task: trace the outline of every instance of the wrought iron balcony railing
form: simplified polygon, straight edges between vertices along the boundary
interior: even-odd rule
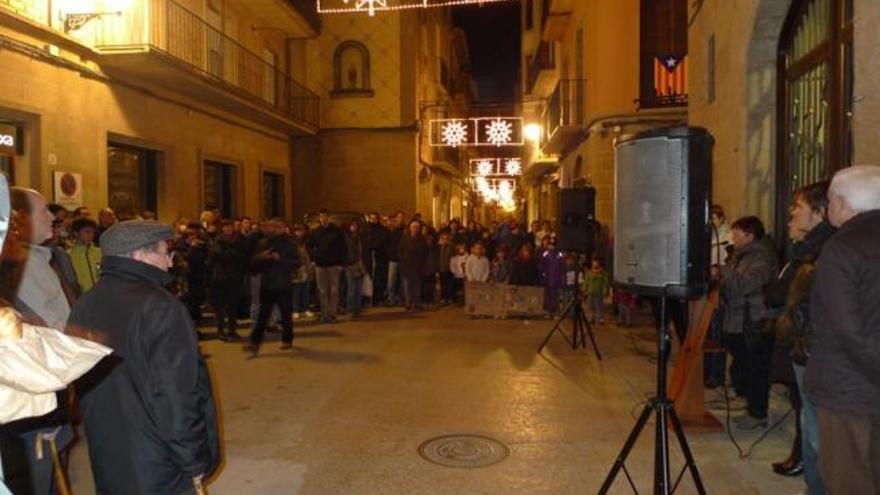
[[[185,61],[205,74],[231,86],[291,117],[317,126],[319,117],[319,99],[317,95],[298,83],[264,59],[221,32],[184,7],[173,0],[167,0],[166,11],[166,51],[180,60]]]
[[[545,147],[555,152],[568,145],[567,140],[575,135],[584,124],[585,116],[586,79],[562,79],[558,83],[550,98],[544,113],[545,132]]]
[[[188,9],[174,0],[149,0],[138,6],[143,9],[140,13],[147,25],[145,30],[132,30],[124,36],[114,33],[101,35],[96,44],[97,49],[108,55],[146,48],[165,54],[195,70],[205,77],[223,86],[232,93],[279,113],[288,118],[317,128],[319,124],[319,96],[294,80],[286,73],[278,69],[274,61],[267,60],[216,28]]]

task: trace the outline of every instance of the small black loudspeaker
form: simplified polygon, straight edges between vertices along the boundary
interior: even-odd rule
[[[590,254],[594,252],[595,228],[595,202],[596,192],[594,188],[587,187],[585,188],[561,189],[559,196],[559,209],[556,246],[558,250]]]
[[[614,251],[614,280],[638,293],[662,295],[678,298],[695,297],[708,290],[711,237],[709,211],[711,192],[711,170],[713,137],[703,128],[676,127],[648,131],[620,139],[615,146]]]

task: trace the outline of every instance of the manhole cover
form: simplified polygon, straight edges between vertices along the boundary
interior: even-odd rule
[[[419,448],[419,454],[428,461],[444,466],[458,468],[475,468],[486,467],[502,461],[508,456],[509,450],[505,445],[498,441],[490,438],[477,435],[447,435],[425,441]]]

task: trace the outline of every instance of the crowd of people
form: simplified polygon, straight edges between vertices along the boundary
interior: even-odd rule
[[[401,306],[413,311],[437,305],[463,304],[465,282],[482,282],[544,287],[545,295],[544,307],[550,315],[560,313],[561,304],[576,294],[575,285],[580,284],[591,305],[593,321],[604,322],[603,305],[612,288],[601,262],[604,251],[585,265],[575,253],[564,253],[556,249],[556,235],[550,221],[535,221],[526,232],[517,221],[493,222],[487,227],[473,221],[464,228],[457,218],[437,227],[424,223],[417,214],[409,218],[401,211],[385,217],[375,212],[337,225],[326,211],[318,214],[316,224],[290,223],[278,218],[254,222],[248,217],[225,219],[216,212],[205,211],[197,221],[178,220],[170,247],[173,258],[171,273],[176,277],[172,289],[184,303],[197,326],[208,321],[202,314],[207,306],[214,312],[218,338],[234,342],[240,341],[239,320],[250,319],[253,323],[247,348],[257,353],[267,329],[280,322],[283,349],[292,346],[294,320],[316,318],[319,323],[335,323],[341,310],[356,319],[365,306]],[[100,236],[117,221],[112,209],[101,209],[97,223],[85,207],[71,213],[49,204],[54,216],[52,238],[45,244],[68,252],[78,292],[90,290],[99,276],[102,257]]]
[[[789,385],[789,397],[796,414],[796,434],[789,458],[772,466],[775,473],[791,476],[804,475],[808,495],[880,493],[880,284],[880,166],[855,166],[840,170],[830,182],[820,182],[798,189],[790,206],[786,248],[781,257],[758,217],[746,216],[728,225],[721,207],[713,207],[715,229],[712,270],[720,285],[720,302],[713,325],[720,343],[732,358],[729,368],[734,397],[721,399],[729,409],[745,411],[735,422],[739,430],[767,429],[770,383],[779,382]],[[723,353],[707,356],[706,381],[709,387],[725,385],[727,368]]]
[[[27,323],[59,330],[109,346],[114,352],[76,385],[76,401],[86,431],[95,484],[101,493],[202,493],[202,482],[220,463],[219,437],[210,379],[197,344],[197,326],[207,322],[202,310],[212,308],[219,338],[239,342],[239,319],[253,320],[245,350],[256,355],[272,322],[280,322],[282,350],[292,347],[295,319],[311,318],[332,325],[343,310],[356,319],[367,305],[398,305],[414,311],[436,304],[462,304],[467,282],[536,286],[544,288],[544,310],[556,315],[571,297],[585,297],[593,322],[604,323],[603,309],[612,293],[620,325],[631,324],[637,296],[611,285],[611,238],[596,239],[597,252],[587,259],[558,250],[551,222],[537,222],[524,230],[516,220],[463,227],[457,219],[436,227],[398,211],[386,219],[375,213],[337,225],[325,210],[313,225],[275,220],[223,219],[215,212],[204,212],[196,222],[182,219],[171,226],[154,221],[151,214],[119,222],[111,208],[101,210],[96,221],[85,207],[71,212],[47,203],[37,190],[11,188],[12,217],[0,264],[0,299]],[[711,270],[721,293],[711,334],[733,359],[729,366],[723,352],[707,358],[706,386],[725,385],[729,374],[735,397],[725,400],[731,410],[745,410],[735,423],[742,430],[767,428],[770,383],[789,382],[791,403],[797,411],[797,434],[790,457],[772,468],[782,475],[804,474],[809,495],[880,492],[880,197],[880,166],[854,166],[839,171],[832,180],[798,189],[789,210],[787,250],[780,254],[758,217],[746,216],[728,224],[721,206],[713,207],[714,240]],[[59,467],[42,451],[65,452],[75,435],[66,406],[73,398],[62,396],[58,410],[49,415],[0,427],[4,481],[17,493],[52,494]],[[671,317],[682,342],[687,330],[687,304],[672,305]]]

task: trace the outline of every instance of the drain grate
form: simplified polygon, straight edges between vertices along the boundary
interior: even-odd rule
[[[481,435],[448,435],[430,439],[419,446],[419,454],[426,460],[443,466],[457,468],[478,468],[490,466],[503,461],[509,454],[508,447],[496,440]]]

